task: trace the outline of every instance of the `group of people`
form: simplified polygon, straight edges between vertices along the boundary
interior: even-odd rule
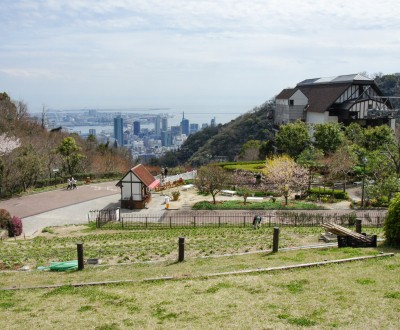
[[[164,168],[163,166],[161,169],[161,176],[163,177],[167,177],[168,173],[168,168],[166,167]]]
[[[72,178],[68,178],[67,183],[67,190],[77,189],[77,183],[76,179],[73,178],[75,177],[70,177]]]

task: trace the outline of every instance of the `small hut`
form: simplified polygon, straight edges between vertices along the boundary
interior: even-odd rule
[[[128,171],[124,176],[116,185],[121,188],[121,208],[134,209],[141,209],[145,208],[147,203],[151,200],[151,190],[155,188],[160,182],[159,180],[155,179],[153,175],[141,164],[139,164]]]

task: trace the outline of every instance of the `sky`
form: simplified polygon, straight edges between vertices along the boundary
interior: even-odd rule
[[[226,113],[225,118],[234,118],[274,97],[284,88],[293,87],[304,79],[365,72],[371,75],[378,73],[388,74],[400,72],[400,2],[396,0],[236,0],[106,0],[96,1],[74,0],[0,0],[0,92],[7,92],[12,99],[25,101],[31,113],[41,112],[43,107],[47,109],[127,109],[161,107],[185,111],[185,116]]]

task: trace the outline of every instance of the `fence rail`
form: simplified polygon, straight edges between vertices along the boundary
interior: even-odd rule
[[[252,211],[245,212],[239,211],[168,211],[156,214],[150,214],[130,213],[120,214],[119,219],[114,216],[117,212],[108,210],[108,212],[92,211],[88,221],[95,221],[98,228],[103,227],[109,227],[125,229],[156,228],[199,227],[244,227],[253,225],[253,219],[256,214],[262,216],[262,225],[270,227],[279,226],[320,226],[324,223],[332,223],[344,226],[353,226],[356,219],[361,219],[364,227],[382,227],[386,215],[386,211],[345,211],[335,212],[326,210],[322,211]]]

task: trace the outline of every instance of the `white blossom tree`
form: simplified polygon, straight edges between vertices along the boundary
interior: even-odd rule
[[[303,192],[307,189],[308,185],[308,177],[309,175],[307,169],[302,167],[295,162],[292,158],[286,155],[281,156],[274,156],[266,159],[266,165],[263,171],[267,181],[268,182],[276,187],[284,197],[286,206],[288,203],[288,198],[292,192]]]
[[[21,144],[18,138],[9,137],[5,134],[4,133],[0,135],[0,156],[5,155],[9,153],[13,150],[19,147]]]

